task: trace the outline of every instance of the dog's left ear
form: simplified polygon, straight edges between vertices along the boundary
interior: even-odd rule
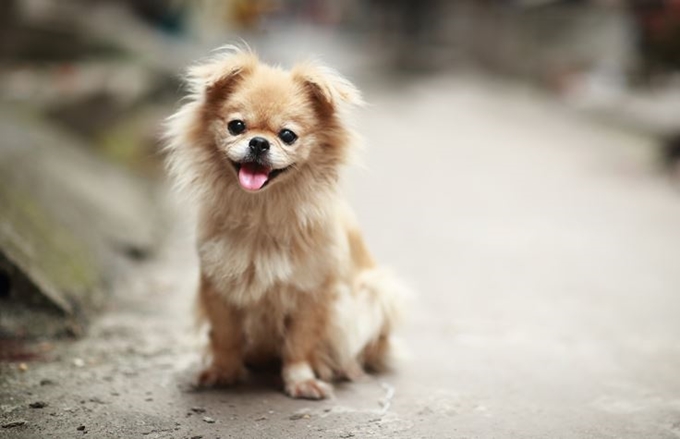
[[[344,105],[359,106],[365,104],[358,89],[348,80],[331,68],[311,62],[306,63],[299,64],[294,67],[291,72],[294,79],[300,82],[307,91],[319,109],[323,112],[328,114],[333,113]]]
[[[208,60],[193,66],[188,69],[187,74],[187,81],[192,92],[198,95],[204,95],[208,101],[216,101],[221,99],[231,92],[237,82],[256,68],[258,61],[257,56],[252,52],[239,49],[234,46],[228,46],[218,55]]]

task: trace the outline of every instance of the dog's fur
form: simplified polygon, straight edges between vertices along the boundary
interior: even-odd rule
[[[198,216],[198,247],[201,269],[198,297],[200,310],[209,323],[211,364],[198,376],[201,385],[230,385],[246,377],[246,364],[257,364],[276,359],[281,360],[285,390],[290,396],[317,399],[331,395],[331,380],[360,377],[365,369],[383,369],[390,353],[391,333],[397,315],[402,286],[385,270],[377,266],[365,245],[351,211],[338,192],[338,174],[354,147],[354,137],[344,120],[343,108],[362,103],[358,90],[333,70],[311,63],[299,64],[289,71],[263,64],[252,52],[231,49],[188,70],[189,100],[168,120],[168,165],[179,187],[195,203]],[[245,190],[240,178],[243,165],[250,159],[248,145],[255,136],[266,138],[270,145],[259,169],[286,169],[258,190]],[[292,129],[299,138],[290,146],[277,137],[282,128]],[[248,129],[236,136],[227,125],[234,119],[243,120]]]

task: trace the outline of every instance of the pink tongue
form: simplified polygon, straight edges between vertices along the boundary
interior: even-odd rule
[[[267,182],[269,176],[270,168],[269,168],[252,163],[241,164],[238,175],[239,179],[239,182],[244,189],[251,191],[255,191],[261,189],[263,185]]]

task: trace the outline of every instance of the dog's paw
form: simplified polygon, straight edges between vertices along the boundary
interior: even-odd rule
[[[293,382],[286,385],[286,393],[291,397],[296,398],[318,400],[332,397],[333,393],[331,385],[318,379],[309,379],[303,381]]]
[[[346,365],[343,369],[343,375],[347,380],[352,381],[357,381],[361,380],[366,377],[366,373],[358,362],[352,361]]]
[[[242,366],[233,370],[229,370],[215,365],[211,365],[200,373],[198,377],[197,383],[199,387],[225,387],[234,385],[247,380],[248,376],[248,372],[246,368]]]
[[[336,379],[337,373],[327,364],[322,362],[318,362],[313,365],[313,370],[315,375],[323,381],[327,382],[331,382]]]

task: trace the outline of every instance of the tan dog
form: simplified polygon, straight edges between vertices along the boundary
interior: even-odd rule
[[[338,192],[338,174],[353,148],[353,135],[342,118],[342,108],[362,103],[358,90],[334,71],[311,63],[296,65],[290,72],[260,63],[254,54],[233,49],[188,70],[191,93],[189,101],[168,121],[169,167],[179,186],[196,204],[198,215],[198,247],[201,269],[199,296],[200,309],[209,322],[211,363],[198,378],[201,385],[230,385],[246,377],[245,364],[256,364],[276,359],[282,361],[285,390],[290,396],[317,399],[331,396],[330,380],[359,377],[365,368],[379,370],[385,366],[390,349],[390,333],[396,318],[402,287],[384,269],[378,268],[367,250],[351,211]]]

